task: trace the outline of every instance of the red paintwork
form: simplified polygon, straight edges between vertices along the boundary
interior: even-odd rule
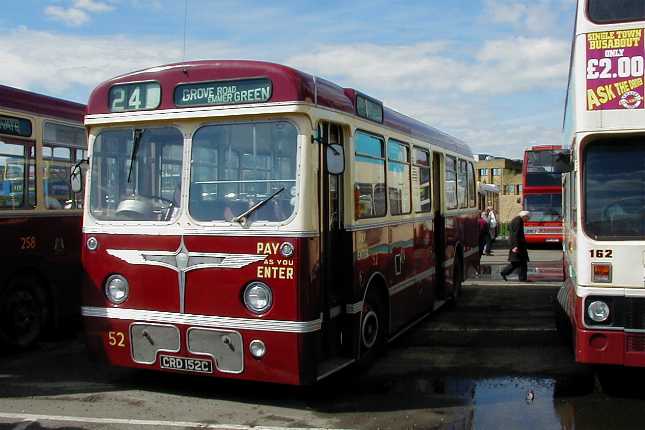
[[[161,86],[161,102],[158,110],[176,109],[173,98],[175,86],[182,83],[260,77],[269,78],[273,84],[273,92],[270,102],[306,102],[352,114],[356,113],[355,100],[357,91],[349,88],[343,88],[327,80],[310,75],[287,66],[267,62],[238,60],[205,60],[171,64],[124,75],[106,81],[97,86],[89,98],[87,111],[88,115],[105,114],[109,113],[108,98],[109,90],[114,84],[147,81],[158,81]],[[466,144],[436,129],[388,108],[384,106],[384,124],[415,137],[472,158],[472,152]]]
[[[0,85],[0,106],[7,108],[36,114],[65,119],[82,123],[83,121],[86,106],[82,104],[43,95],[30,92],[23,90],[2,85]]]
[[[576,296],[575,303],[575,318],[571,325],[574,327],[574,344],[576,361],[589,364],[605,364],[620,365],[638,367],[645,367],[645,351],[641,352],[632,352],[627,350],[626,342],[628,336],[638,336],[633,334],[628,334],[621,330],[604,330],[600,329],[596,330],[585,329],[582,323],[583,317],[582,313],[583,305],[583,299]],[[605,346],[601,348],[594,348],[592,345],[592,338],[598,336],[605,336]]]
[[[257,268],[263,263],[255,263],[240,269],[203,269],[187,272],[185,287],[185,314],[246,318],[264,320],[309,321],[320,317],[306,304],[312,301],[307,288],[297,288],[302,256],[300,251],[307,246],[307,239],[287,239],[276,237],[260,237],[184,236],[184,242],[189,252],[215,252],[257,254],[257,242],[281,243],[287,241],[295,246],[296,252],[292,258],[294,271],[294,280],[261,279],[273,288],[274,305],[265,315],[258,316],[248,311],[242,301],[243,288],[250,282],[257,279]],[[83,299],[84,306],[111,307],[152,310],[179,313],[179,293],[177,272],[162,267],[141,265],[131,265],[107,253],[107,249],[126,249],[168,251],[176,251],[181,243],[178,236],[142,236],[92,234],[99,242],[99,248],[95,251],[83,250],[83,262],[88,277]],[[300,346],[302,338],[313,335],[247,330],[237,330],[242,336],[245,349],[245,371],[240,375],[215,372],[214,376],[292,384],[303,383],[300,376],[301,357]],[[96,352],[104,351],[105,357],[112,365],[159,369],[158,365],[139,365],[131,361],[129,346],[122,348],[109,346],[107,331],[118,331],[129,333],[129,324],[135,321],[97,318],[85,318],[86,331]],[[107,276],[117,272],[128,279],[130,286],[130,295],[127,301],[120,305],[113,305],[105,297],[103,286]],[[248,352],[248,343],[254,339],[261,339],[267,346],[267,355],[261,360],[254,359]],[[176,325],[180,330],[181,338],[185,340],[188,326]],[[178,353],[169,355],[191,356],[182,341],[182,350]],[[275,255],[269,255],[268,259],[276,259]]]

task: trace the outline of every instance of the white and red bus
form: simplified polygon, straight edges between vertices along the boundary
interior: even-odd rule
[[[0,235],[1,239],[0,256],[4,264],[0,276],[0,340],[15,346],[27,346],[33,343],[47,327],[52,331],[62,331],[64,325],[79,318],[80,293],[81,203],[71,191],[69,181],[70,167],[86,157],[86,139],[83,125],[84,105],[58,99],[5,86],[0,86]]]
[[[249,61],[198,61],[157,67],[121,76],[98,85],[90,97],[86,119],[91,157],[87,181],[83,231],[83,264],[87,275],[82,310],[90,349],[111,365],[170,371],[184,371],[220,377],[291,384],[309,384],[368,356],[441,304],[456,299],[464,276],[475,269],[478,259],[475,178],[471,151],[465,144],[437,130],[387,108],[371,97],[282,65]]]
[[[569,153],[560,146],[533,146],[525,151],[522,171],[523,185],[522,183],[523,209],[530,211],[531,215],[524,228],[527,242],[531,244],[561,243],[563,235],[562,228],[562,164],[560,160]]]
[[[579,0],[578,5],[564,124],[564,144],[571,147],[572,170],[564,176],[564,206],[566,281],[558,295],[560,327],[571,326],[576,360],[584,363],[613,364],[629,366],[645,366],[645,157],[644,54],[645,4],[640,0]]]

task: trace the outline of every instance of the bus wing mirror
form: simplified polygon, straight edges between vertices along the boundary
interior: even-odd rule
[[[83,187],[83,173],[81,168],[81,164],[88,161],[86,160],[81,160],[74,165],[71,169],[70,176],[70,183],[71,189],[73,193],[78,193],[82,191]]]
[[[330,144],[326,146],[326,154],[327,170],[329,174],[334,175],[341,175],[344,171],[345,166],[344,163],[344,150],[342,146],[338,144]]]

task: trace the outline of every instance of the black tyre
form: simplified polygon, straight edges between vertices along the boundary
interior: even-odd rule
[[[381,351],[385,343],[387,324],[385,320],[385,305],[373,289],[368,294],[363,305],[363,310],[361,320],[360,333],[361,361],[368,363]]]
[[[45,298],[42,288],[32,278],[19,278],[12,281],[0,297],[0,335],[5,343],[16,347],[25,348],[34,344],[42,334],[48,312]]]

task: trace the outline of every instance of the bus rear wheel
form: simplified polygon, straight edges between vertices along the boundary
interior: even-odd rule
[[[0,316],[2,323],[0,327],[0,334],[3,340],[10,345],[22,348],[28,347],[34,344],[42,334],[46,317],[46,301],[42,289],[34,280],[27,278],[20,278],[11,282],[0,298]]]

